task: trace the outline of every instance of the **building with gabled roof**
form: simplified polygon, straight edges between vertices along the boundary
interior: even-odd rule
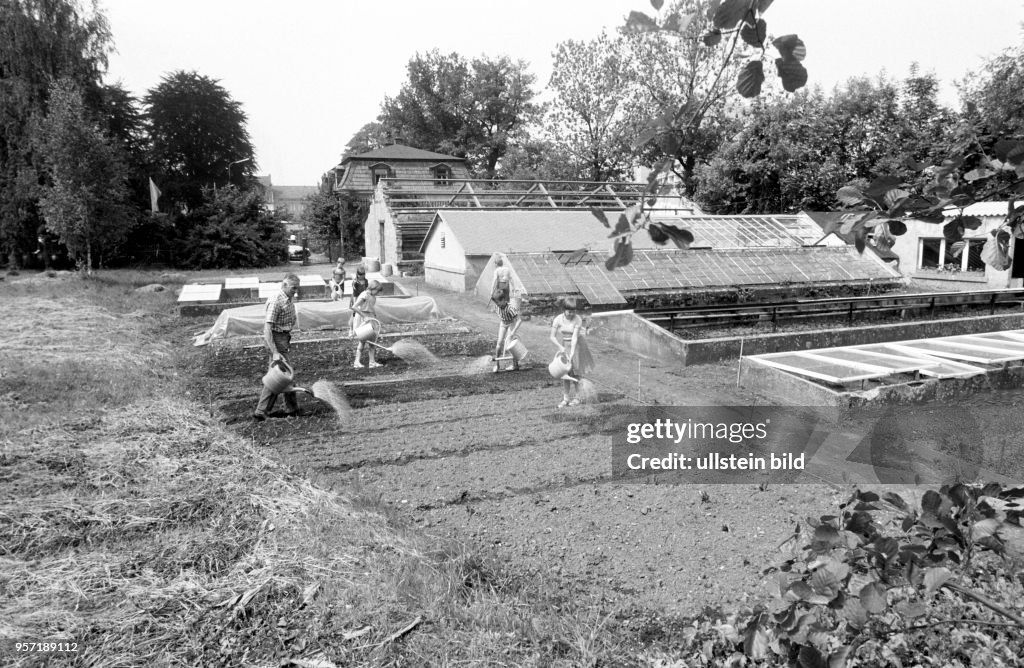
[[[344,156],[340,164],[328,173],[328,185],[331,191],[337,193],[351,193],[370,200],[380,179],[411,179],[423,181],[445,191],[451,182],[457,180],[461,181],[469,178],[469,167],[465,158],[437,153],[399,144],[394,144],[362,153]]]

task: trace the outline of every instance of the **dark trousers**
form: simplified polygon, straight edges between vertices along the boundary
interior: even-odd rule
[[[278,394],[271,392],[265,385],[262,389],[256,411],[263,413],[268,413],[273,407],[276,401]],[[277,349],[282,355],[287,363],[287,354],[290,348],[290,332],[275,332],[271,332]],[[295,392],[285,392],[283,395],[287,412],[294,412],[298,409],[296,394]],[[273,354],[269,355],[268,368],[273,361]]]

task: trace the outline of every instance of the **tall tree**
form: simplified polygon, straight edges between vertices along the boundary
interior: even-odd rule
[[[408,79],[395,98],[385,98],[379,119],[386,133],[394,140],[421,148],[468,158],[480,176],[491,179],[498,173],[500,160],[512,146],[525,138],[526,127],[538,114],[538,108],[533,102],[535,77],[529,73],[525,62],[512,60],[505,56],[494,59],[484,57],[468,61],[456,53],[444,55],[435,50],[423,56],[416,54],[407,65]]]
[[[182,203],[192,209],[203,203],[203,188],[231,184],[242,187],[256,170],[254,149],[246,126],[247,118],[240,102],[233,100],[230,94],[218,81],[194,72],[176,71],[164,77],[159,85],[149,90],[144,99],[153,161],[162,174],[161,190],[168,201]]]
[[[98,253],[112,252],[127,235],[132,219],[127,203],[128,192],[125,182],[125,168],[119,149],[93,119],[82,98],[82,93],[72,80],[62,79],[51,85],[47,115],[33,122],[32,141],[46,177],[46,184],[40,188],[40,207],[48,229],[58,236],[82,269],[90,273]]]
[[[636,105],[629,105],[633,87],[629,69],[633,41],[623,36],[612,38],[603,33],[589,42],[570,40],[558,44],[554,53],[553,72],[548,87],[556,94],[545,116],[545,129],[555,147],[570,158],[571,178],[599,181],[628,178],[634,162],[632,142],[645,118],[636,114]]]
[[[18,264],[22,254],[35,247],[37,230],[42,222],[37,207],[39,182],[33,165],[32,144],[29,140],[29,119],[44,111],[50,83],[59,78],[69,78],[78,84],[84,93],[87,104],[93,104],[102,74],[106,68],[111,39],[107,22],[95,1],[63,0],[0,0],[0,248],[10,256],[13,264]]]

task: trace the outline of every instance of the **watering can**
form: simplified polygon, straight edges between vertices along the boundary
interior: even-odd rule
[[[380,331],[381,327],[379,320],[372,318],[368,318],[360,325],[353,330],[356,338],[364,342],[371,342],[375,341]]]
[[[521,364],[526,357],[528,352],[526,347],[518,337],[514,337],[505,345],[505,355],[500,357],[495,358],[495,362],[510,361],[514,361],[516,365]]]
[[[573,382],[579,381],[575,378],[568,375],[571,370],[571,365],[565,352],[558,352],[548,367],[549,372],[555,379],[565,380]]]
[[[276,394],[291,392],[305,392],[311,396],[315,396],[312,391],[306,388],[294,386],[293,384],[294,372],[284,359],[273,362],[267,372],[263,377],[262,381],[265,387],[270,391]]]

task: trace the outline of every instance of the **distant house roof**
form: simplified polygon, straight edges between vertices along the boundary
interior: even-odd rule
[[[607,239],[609,230],[602,225],[590,211],[572,210],[442,210],[437,212],[425,238],[420,253],[426,247],[442,219],[451,228],[467,255],[488,255],[495,252],[520,252],[571,251],[583,248],[593,248],[597,250],[611,250],[612,242]],[[645,231],[633,236],[634,249],[654,249],[660,247],[653,243]],[[609,219],[614,220],[619,212],[609,212]]]
[[[394,144],[363,153],[344,157],[341,163],[343,165],[352,160],[411,160],[422,161],[426,160],[437,161],[452,161],[465,162],[465,158],[437,153],[399,144]]]
[[[285,199],[294,200],[301,199],[309,195],[315,194],[319,189],[315,186],[282,186],[273,186],[276,196]]]

